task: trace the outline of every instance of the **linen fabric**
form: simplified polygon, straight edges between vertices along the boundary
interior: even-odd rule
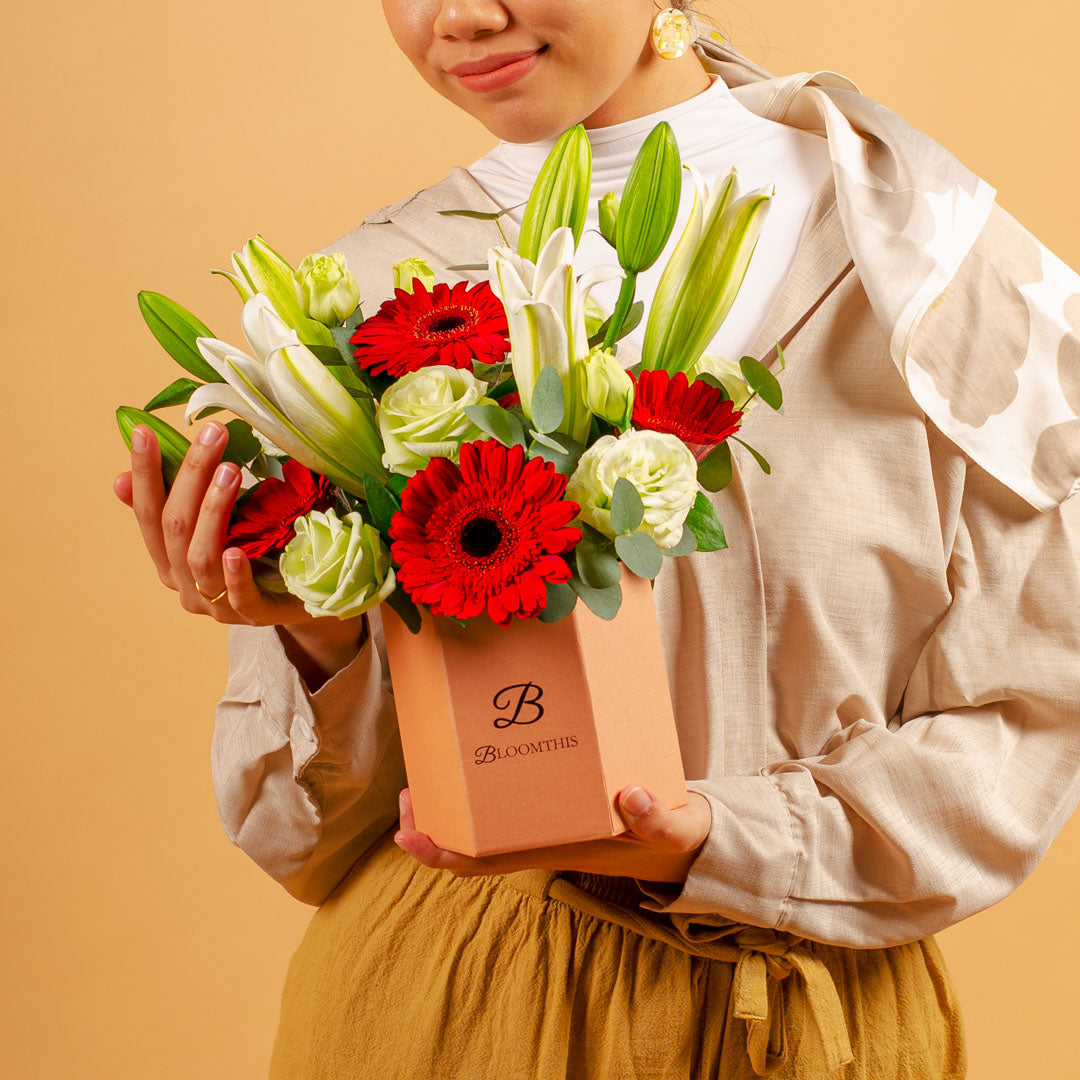
[[[881,193],[859,205],[845,163],[855,139],[892,161],[900,187],[923,173],[940,179],[953,158],[888,110],[852,91],[833,97],[841,77],[830,73],[775,79],[725,45],[708,53],[740,100],[786,123],[824,115],[833,170],[814,195],[789,272],[749,352],[776,368],[778,342],[786,355],[784,416],[759,406],[746,415],[741,433],[773,463],[768,476],[736,446],[732,484],[711,498],[727,534],[728,550],[667,561],[653,592],[688,788],[707,797],[714,815],[710,833],[682,886],[627,880],[623,909],[668,929],[674,947],[692,951],[753,927],[808,942],[836,980],[838,963],[878,964],[865,992],[896,1002],[908,1040],[920,1040],[919,1024],[953,1029],[883,974],[896,947],[919,946],[928,977],[948,997],[947,978],[930,965],[931,935],[1003,899],[1031,873],[1080,800],[1080,500],[1070,498],[1071,427],[1052,437],[1009,422],[992,457],[977,454],[970,424],[941,423],[913,370],[931,370],[969,420],[1006,394],[970,382],[1003,385],[1005,369],[994,352],[945,351],[988,324],[1014,342],[1028,335],[1030,355],[1020,368],[1056,373],[1044,407],[1024,416],[1054,416],[1080,337],[1031,331],[1054,323],[1045,290],[1026,322],[1008,303],[987,309],[987,289],[1027,286],[1013,254],[1041,245],[994,201],[974,235],[949,234],[953,273],[916,320],[898,296],[919,293],[902,255],[905,225]],[[217,711],[211,766],[226,835],[293,895],[321,909],[289,972],[295,990],[313,973],[331,924],[367,910],[390,868],[375,844],[398,823],[397,793],[406,783],[378,608],[364,615],[370,632],[357,658],[311,694],[288,661],[276,627],[230,626],[228,683]],[[492,201],[465,169],[455,168],[439,183],[375,213],[330,249],[346,253],[368,311],[390,293],[390,263],[424,256],[441,276],[446,266],[484,262],[488,246],[502,242],[494,223],[437,214],[445,208],[493,209]],[[502,919],[519,875],[461,880],[439,871],[391,894],[407,906],[422,893],[487,904]],[[428,924],[458,943],[489,933],[478,920],[436,906]],[[853,1068],[867,1068],[858,1009],[839,984]],[[490,940],[509,976],[527,940],[507,922]],[[348,978],[377,978],[364,953],[334,988],[351,995]],[[301,993],[290,994],[281,1021],[298,1038]],[[894,348],[903,315],[908,353],[901,368]],[[561,887],[594,892],[580,875],[560,874]],[[419,957],[419,942],[401,943],[404,971]],[[893,298],[881,301],[888,266],[899,276]],[[1049,439],[1059,452],[1039,465],[1038,444]],[[1062,326],[1076,305],[1070,298],[1056,314]],[[723,991],[708,1007],[727,1016]],[[879,955],[877,960],[851,960],[852,949]],[[469,1016],[461,982],[452,991]],[[800,1077],[830,1075],[813,1064]],[[648,994],[643,974],[633,993]]]

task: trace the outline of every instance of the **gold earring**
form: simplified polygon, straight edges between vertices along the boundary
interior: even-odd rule
[[[690,21],[687,15],[676,7],[668,7],[657,14],[652,24],[651,37],[653,48],[663,59],[676,59],[684,55],[691,44],[693,36]]]

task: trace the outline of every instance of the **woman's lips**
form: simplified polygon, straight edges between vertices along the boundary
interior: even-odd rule
[[[455,76],[465,88],[475,92],[483,93],[498,90],[513,84],[523,77],[539,63],[546,46],[528,55],[488,72],[468,75],[464,74]]]

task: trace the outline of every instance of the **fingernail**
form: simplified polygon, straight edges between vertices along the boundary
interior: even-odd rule
[[[229,487],[232,483],[235,475],[234,470],[229,466],[225,464],[220,464],[215,473],[215,483],[218,487],[225,488]]]
[[[148,440],[144,431],[136,428],[132,432],[132,447],[135,452],[145,452],[148,447]]]
[[[204,445],[209,446],[213,445],[219,440],[221,427],[217,423],[211,422],[204,425],[199,435],[199,442]]]
[[[651,805],[651,800],[647,792],[642,787],[634,787],[627,795],[622,803],[633,815],[638,816],[648,810]]]
[[[231,571],[236,571],[240,569],[241,563],[241,555],[234,551],[226,552],[224,557],[227,568]]]

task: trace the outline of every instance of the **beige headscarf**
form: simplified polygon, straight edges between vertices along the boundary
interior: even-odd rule
[[[827,136],[839,209],[852,259],[901,375],[925,414],[969,456],[1035,507],[1049,510],[1080,490],[1080,276],[995,202],[997,190],[962,165],[951,153],[888,108],[863,95],[853,81],[830,70],[776,77],[742,55],[715,31],[699,35],[694,47],[707,71],[720,75],[738,101],[760,116]]]

